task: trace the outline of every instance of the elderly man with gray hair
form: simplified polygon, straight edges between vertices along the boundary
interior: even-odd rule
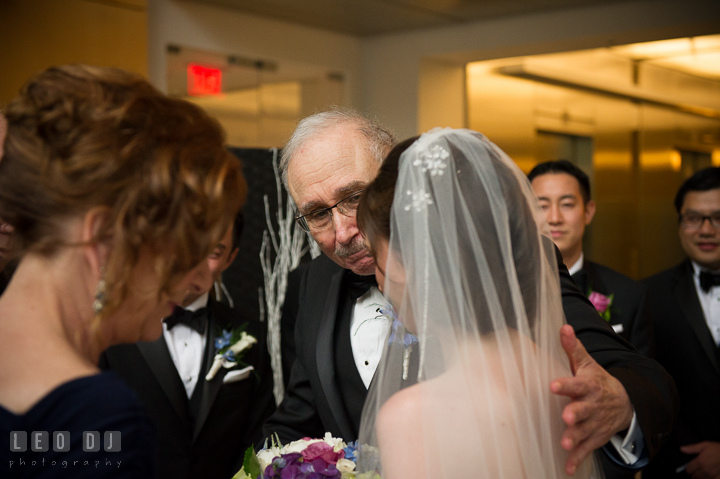
[[[300,282],[297,311],[283,312],[296,317],[295,336],[296,357],[283,401],[264,426],[265,436],[277,434],[283,443],[305,437],[322,437],[326,431],[349,442],[357,439],[363,405],[391,326],[377,310],[377,305],[386,303],[374,280],[375,262],[367,250],[357,226],[355,214],[361,192],[375,177],[383,159],[396,143],[393,134],[374,121],[352,110],[335,109],[307,117],[300,122],[283,152],[281,166],[284,183],[299,210],[298,223],[313,236],[324,254],[312,261],[304,271]],[[577,336],[564,330],[563,343],[576,376],[570,378],[559,378],[547,386],[554,392],[572,398],[562,415],[568,426],[561,443],[569,453],[566,469],[572,475],[578,463],[595,449],[608,444],[604,449],[613,460],[633,470],[644,466],[670,431],[677,409],[677,395],[673,382],[659,364],[640,355],[605,323],[573,282],[557,251],[564,311]]]

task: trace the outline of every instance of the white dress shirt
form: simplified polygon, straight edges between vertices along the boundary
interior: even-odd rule
[[[572,266],[568,268],[569,273],[571,276],[581,271],[584,265],[584,254],[582,251],[578,259]]]
[[[706,294],[701,287],[699,278],[700,272],[704,269],[692,260],[694,272],[694,281],[699,301],[703,311],[706,323],[715,341],[716,345],[720,346],[720,287],[714,285]],[[720,272],[716,271],[709,271],[710,273],[717,274]]]
[[[379,318],[378,305],[383,306],[388,302],[376,287],[371,287],[369,291],[357,299],[352,311],[350,332],[352,350],[356,366],[366,388],[368,389],[381,357],[385,341],[387,340],[391,325],[387,318]]]
[[[207,332],[207,323],[202,334],[184,324],[177,324],[170,331],[163,322],[163,335],[172,359],[187,393],[187,398],[191,397],[196,386],[202,364]],[[205,293],[184,309],[195,311],[208,305],[208,293]]]

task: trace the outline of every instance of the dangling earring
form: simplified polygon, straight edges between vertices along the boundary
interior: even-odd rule
[[[96,316],[100,315],[104,307],[106,299],[106,283],[104,278],[105,274],[105,268],[101,267],[100,271],[101,277],[97,285],[95,294],[95,298],[92,305],[94,312]]]

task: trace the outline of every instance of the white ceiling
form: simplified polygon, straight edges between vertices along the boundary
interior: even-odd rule
[[[210,4],[324,29],[361,36],[366,36],[476,21],[494,17],[511,16],[543,11],[571,8],[602,4],[621,3],[630,0],[185,0],[197,3]]]

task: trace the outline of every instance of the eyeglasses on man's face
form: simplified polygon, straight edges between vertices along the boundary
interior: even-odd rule
[[[360,190],[345,198],[344,198],[334,205],[329,207],[316,210],[302,216],[296,217],[295,220],[302,229],[308,232],[318,232],[326,230],[330,228],[332,224],[333,209],[337,208],[338,212],[347,217],[351,217],[355,216],[361,195],[364,190]]]
[[[700,229],[704,223],[705,220],[709,220],[713,228],[720,230],[720,212],[715,212],[707,216],[692,212],[680,214],[680,225],[685,229],[691,230],[696,229]]]

